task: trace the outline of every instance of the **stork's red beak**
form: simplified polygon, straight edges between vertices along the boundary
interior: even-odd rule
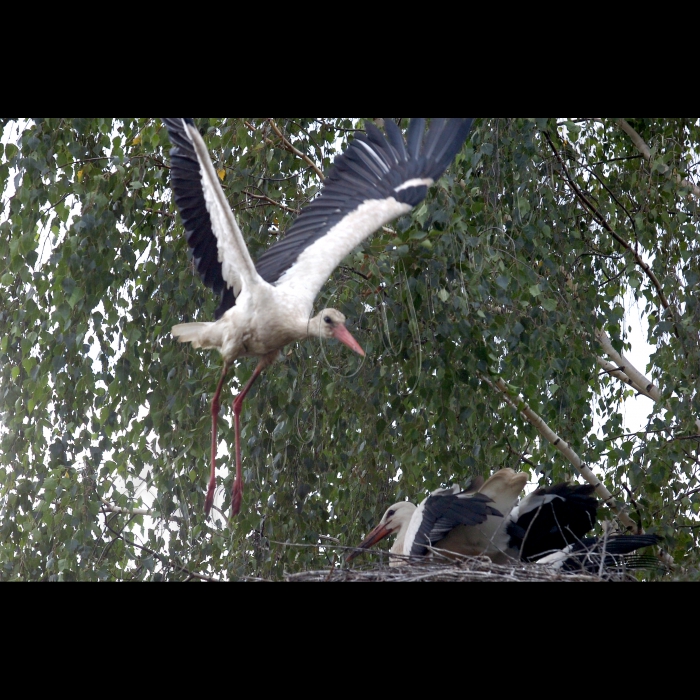
[[[361,551],[369,548],[393,532],[393,529],[386,527],[386,525],[380,523],[379,525],[375,527],[359,545],[356,550],[347,555],[345,561],[348,562],[363,552]]]
[[[333,336],[339,341],[344,344],[357,353],[362,356],[365,356],[365,352],[344,325],[337,325],[333,331]]]

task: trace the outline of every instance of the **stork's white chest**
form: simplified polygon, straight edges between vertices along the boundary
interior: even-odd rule
[[[271,285],[260,285],[255,287],[254,294],[244,293],[239,296],[234,307],[228,310],[216,324],[221,324],[222,339],[221,354],[230,361],[241,356],[261,356],[280,349],[289,343],[306,337],[306,314],[300,318],[298,305]]]

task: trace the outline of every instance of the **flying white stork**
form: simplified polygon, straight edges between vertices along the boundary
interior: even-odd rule
[[[432,119],[426,136],[425,119],[411,119],[405,142],[395,122],[385,119],[386,137],[372,123],[366,123],[366,133],[357,132],[345,152],[337,157],[319,196],[304,208],[283,237],[253,263],[202,139],[191,118],[165,118],[164,122],[174,147],[171,151],[171,181],[174,198],[181,214],[189,246],[204,283],[222,297],[213,322],[181,323],[172,328],[173,336],[196,347],[217,349],[224,359],[222,373],[212,401],[211,471],[205,506],[208,515],[214,499],[217,420],[220,396],[227,372],[237,358],[251,355],[260,358],[253,374],[234,401],[236,475],[232,490],[231,516],[240,511],[243,487],[240,450],[240,414],[243,400],[260,373],[277,358],[283,345],[315,335],[323,339],[335,338],[359,354],[365,353],[345,327],[345,315],[329,308],[312,317],[314,298],[337,265],[362,241],[385,224],[406,213],[418,204],[460,151],[474,119]]]
[[[429,556],[431,548],[449,558],[454,555],[487,555],[494,563],[501,564],[510,561],[532,561],[562,570],[584,569],[592,572],[596,566],[610,567],[620,562],[620,556],[658,542],[657,535],[613,535],[601,538],[583,538],[596,524],[598,500],[592,496],[594,486],[563,483],[537,489],[515,505],[518,495],[527,481],[527,475],[503,468],[484,483],[463,491],[455,484],[449,489],[437,489],[418,506],[406,501],[397,503],[389,507],[379,523],[345,560],[350,560],[388,535],[395,534],[397,538],[389,551],[402,557],[393,557],[389,566],[400,566],[407,557]],[[649,564],[647,559],[629,560],[628,567]]]

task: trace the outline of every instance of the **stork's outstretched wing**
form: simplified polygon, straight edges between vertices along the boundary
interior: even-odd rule
[[[389,119],[385,120],[386,137],[371,123],[366,123],[366,133],[357,132],[345,152],[337,157],[318,197],[303,209],[281,240],[272,246],[257,260],[256,267],[261,277],[277,286],[282,286],[310,310],[317,294],[335,268],[353,248],[382,226],[408,212],[425,197],[428,189],[437,180],[461,149],[474,119],[454,119],[434,118],[426,136],[424,119],[411,119],[406,144],[398,127]]]
[[[425,197],[428,189],[447,168],[461,148],[474,120],[433,118],[426,135],[424,119],[412,119],[405,143],[399,128],[389,119],[385,120],[386,137],[371,123],[366,124],[366,133],[358,132],[344,153],[337,157],[319,196],[304,208],[282,239],[268,249],[253,266],[247,247],[223,192],[205,145],[191,119],[163,119],[175,148],[171,152],[171,178],[174,195],[186,229],[187,239],[203,281],[222,297],[216,319],[233,305],[243,286],[263,280],[285,289],[287,298],[295,298],[298,306],[310,312],[316,295],[336,267],[354,247],[382,226],[408,212]]]
[[[244,286],[260,280],[232,211],[222,189],[205,144],[191,118],[163,118],[174,147],[171,151],[171,183],[173,194],[184,224],[188,243],[200,274],[205,284],[221,295],[222,301],[216,313],[217,319],[234,304],[235,298]]]

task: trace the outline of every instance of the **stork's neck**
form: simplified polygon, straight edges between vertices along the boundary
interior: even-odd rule
[[[323,311],[310,319],[302,320],[304,319],[299,319],[300,326],[299,328],[301,337],[317,337],[322,338],[326,336],[323,326],[324,326],[323,319]]]
[[[410,547],[408,552],[404,552],[404,546],[406,538],[407,532],[407,524],[402,524],[396,532],[396,539],[395,541],[390,549],[391,552],[397,554],[410,554]]]

